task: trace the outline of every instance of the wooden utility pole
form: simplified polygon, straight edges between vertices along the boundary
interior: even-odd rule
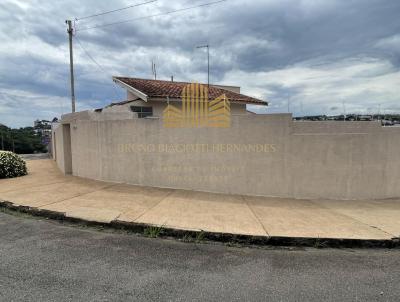
[[[72,111],[74,114],[75,110],[75,99],[74,80],[74,76],[73,57],[73,46],[72,42],[73,34],[72,21],[70,20],[66,20],[66,24],[68,25],[68,29],[67,30],[69,37],[69,42],[70,62],[70,73],[71,97]]]

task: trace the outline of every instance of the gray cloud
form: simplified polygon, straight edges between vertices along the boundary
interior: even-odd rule
[[[151,74],[150,61],[156,60],[159,77],[167,79],[173,74],[176,80],[195,81],[206,81],[206,57],[204,51],[194,47],[207,43],[211,45],[211,77],[213,82],[242,86],[246,94],[270,100],[271,105],[267,112],[286,112],[289,97],[290,109],[296,114],[339,113],[345,101],[347,111],[370,111],[379,107],[394,111],[399,110],[399,104],[400,30],[400,3],[395,0],[382,1],[372,0],[283,1],[263,0],[248,1],[230,0],[217,5],[169,15],[85,31],[85,27],[154,14],[206,2],[202,1],[170,1],[160,0],[156,3],[97,18],[76,22],[77,35],[83,46],[103,68],[99,69],[87,56],[79,44],[75,41],[76,90],[79,109],[94,108],[125,97],[122,89],[116,90],[111,80],[111,75],[123,75],[149,78]],[[65,19],[84,16],[129,5],[132,1],[82,1],[6,0],[0,4],[0,122],[15,126],[24,126],[39,117],[49,119],[69,109],[68,49]]]

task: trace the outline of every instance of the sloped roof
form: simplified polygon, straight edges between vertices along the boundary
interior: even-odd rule
[[[150,98],[181,98],[183,88],[192,83],[184,82],[177,82],[158,80],[142,79],[138,78],[120,77],[113,77],[114,81],[121,82],[126,85],[143,94]],[[214,99],[224,94],[232,102],[248,104],[264,105],[268,105],[268,102],[267,102],[251,97],[238,93],[233,92],[222,88],[218,88],[210,85],[208,95],[210,99]]]

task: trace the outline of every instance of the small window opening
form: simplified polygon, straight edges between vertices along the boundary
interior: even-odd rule
[[[143,118],[148,117],[153,115],[153,109],[152,107],[136,106],[131,106],[131,110],[132,112],[136,112],[138,114],[138,118]]]

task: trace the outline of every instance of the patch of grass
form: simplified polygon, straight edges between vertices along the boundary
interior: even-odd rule
[[[327,247],[327,243],[326,242],[321,240],[320,238],[316,238],[314,244],[314,248],[318,248],[319,249]]]
[[[204,241],[205,237],[205,232],[203,231],[199,231],[201,232],[189,232],[185,233],[181,239],[181,241],[189,243],[200,243]]]
[[[151,238],[156,238],[163,234],[164,229],[163,226],[151,226],[144,229],[144,235]]]
[[[204,241],[205,236],[205,232],[203,231],[201,231],[197,233],[196,236],[195,241],[196,243],[200,243],[200,242]]]
[[[19,209],[11,209],[7,207],[0,206],[0,212],[3,213],[17,217],[33,219],[42,219],[44,218],[37,217],[23,211]]]

